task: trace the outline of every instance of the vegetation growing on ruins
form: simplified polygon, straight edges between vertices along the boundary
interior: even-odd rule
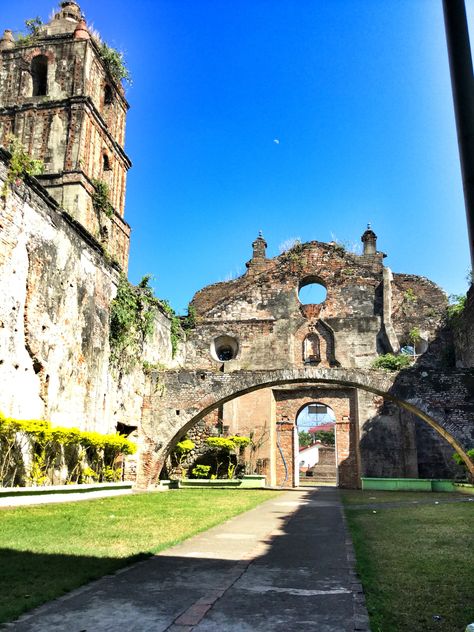
[[[139,494],[72,503],[17,508],[2,511],[2,548],[0,552],[0,623],[16,618],[22,613],[103,575],[111,573],[139,559],[150,556],[183,540],[223,522],[281,493],[267,490],[252,490],[240,491],[213,489],[191,490],[182,489],[175,493],[157,494]]]
[[[124,81],[129,85],[131,84],[131,74],[125,63],[124,53],[115,49],[104,42],[98,42],[100,56],[109,73],[110,73],[116,82],[120,84]]]
[[[391,353],[387,353],[376,358],[371,364],[371,368],[376,369],[382,369],[390,371],[398,371],[408,367],[412,364],[412,360],[410,356],[405,354],[395,355]]]
[[[418,300],[416,295],[413,289],[412,288],[408,288],[404,293],[404,299],[409,303],[414,303]]]
[[[472,527],[473,508],[470,502],[448,502],[462,497],[458,494],[412,493],[408,492],[352,491],[342,490],[342,495],[357,558],[357,571],[362,581],[370,619],[370,629],[379,632],[412,632],[416,630],[464,630],[466,623],[474,620],[474,606],[472,598],[474,591],[474,531]],[[384,508],[385,503],[400,503],[399,507]]]
[[[43,25],[43,22],[40,17],[37,17],[25,20],[26,32],[21,32],[15,33],[15,45],[19,47],[23,47],[30,46],[34,44],[39,34],[40,29]]]
[[[153,290],[149,285],[150,275],[144,276],[137,286],[133,286],[128,280],[124,274],[121,274],[116,296],[111,304],[109,343],[111,350],[111,359],[113,364],[125,372],[131,370],[136,363],[143,349],[144,342],[154,331],[155,310],[162,304],[154,295]]]
[[[1,191],[1,197],[6,198],[10,189],[14,184],[18,186],[23,181],[26,176],[33,176],[42,173],[44,168],[43,161],[32,158],[27,152],[24,146],[16,136],[10,134],[7,139],[8,144],[7,149],[11,155],[7,172],[7,176]]]
[[[447,314],[448,322],[453,328],[459,327],[467,301],[467,295],[449,295],[449,304],[447,308]]]
[[[179,343],[182,339],[183,330],[182,330],[180,318],[176,313],[167,300],[162,300],[161,305],[168,316],[170,320],[170,334],[172,350],[172,357],[174,357],[176,353]]]
[[[187,315],[181,319],[181,327],[186,331],[195,328],[197,323],[197,315],[196,308],[192,305],[188,305],[187,311]]]
[[[99,213],[104,213],[108,217],[112,217],[114,213],[114,210],[110,201],[110,189],[108,185],[105,181],[98,179],[93,179],[92,183],[94,187],[94,191],[92,197],[92,203],[95,210]]]
[[[75,483],[112,481],[121,479],[121,468],[116,465],[117,457],[122,454],[133,454],[136,449],[135,444],[123,436],[116,434],[103,434],[96,432],[84,432],[76,428],[56,427],[46,420],[19,420],[6,417],[0,414],[0,485],[4,487],[24,485],[46,485],[58,483]]]

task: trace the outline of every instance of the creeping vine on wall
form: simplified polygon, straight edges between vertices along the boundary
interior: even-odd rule
[[[128,280],[124,274],[121,274],[116,296],[111,304],[109,341],[111,350],[111,360],[113,365],[125,372],[130,371],[138,360],[141,354],[145,340],[153,333],[156,308],[160,307],[160,301],[153,295],[153,290],[149,285],[151,275],[145,275],[137,286],[133,286]]]
[[[108,217],[112,217],[114,213],[114,210],[111,204],[110,199],[110,189],[108,185],[105,181],[98,179],[93,179],[92,183],[94,187],[94,191],[92,197],[92,203],[95,210],[99,213],[104,213]]]
[[[182,340],[183,335],[183,331],[181,326],[181,322],[179,317],[171,306],[167,300],[162,300],[161,305],[170,320],[170,334],[172,350],[172,356],[173,358],[176,354],[179,342]]]

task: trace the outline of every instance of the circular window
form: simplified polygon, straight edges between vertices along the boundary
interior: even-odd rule
[[[221,362],[225,362],[236,358],[239,349],[238,342],[235,338],[227,335],[222,335],[215,338],[211,345],[211,354],[214,359]]]
[[[324,303],[327,293],[325,286],[312,278],[308,278],[300,283],[300,287],[298,295],[300,301],[303,305]]]

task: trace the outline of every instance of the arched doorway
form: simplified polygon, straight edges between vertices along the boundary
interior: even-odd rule
[[[440,383],[434,399],[429,373],[403,372],[391,375],[381,371],[338,368],[317,368],[309,367],[304,369],[246,370],[224,373],[217,373],[213,371],[174,371],[152,374],[150,378],[150,394],[145,400],[143,408],[141,461],[137,487],[146,488],[157,479],[167,455],[191,427],[213,410],[243,395],[264,389],[284,386],[293,388],[302,384],[325,388],[343,388],[354,392],[357,398],[362,393],[378,396],[382,401],[386,399],[409,411],[433,428],[460,454],[470,473],[474,475],[474,466],[467,455],[460,429],[458,440],[455,422],[445,423],[446,415],[445,403],[455,394],[454,386],[459,386],[455,380]],[[347,430],[347,456],[344,460],[347,470],[351,472],[351,459],[358,459],[357,450],[351,450],[351,446],[358,445],[358,439],[350,429],[356,427],[349,419],[342,422]],[[407,399],[406,381],[409,377],[410,393],[415,393],[414,399]],[[462,409],[453,408],[454,419],[461,418]]]
[[[298,413],[295,421],[298,434],[298,450],[294,466],[297,471],[300,485],[322,484],[337,485],[336,432],[336,417],[332,408],[322,401],[315,401],[305,405]]]

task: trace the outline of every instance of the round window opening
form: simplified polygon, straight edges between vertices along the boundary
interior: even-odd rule
[[[237,356],[239,348],[237,340],[231,336],[223,335],[214,339],[211,345],[211,354],[214,359],[221,362],[225,362],[233,359]]]
[[[304,281],[301,283],[298,295],[300,301],[303,305],[314,304],[320,304],[324,302],[327,295],[327,291],[325,287],[321,284],[314,281],[310,280],[306,282]]]

